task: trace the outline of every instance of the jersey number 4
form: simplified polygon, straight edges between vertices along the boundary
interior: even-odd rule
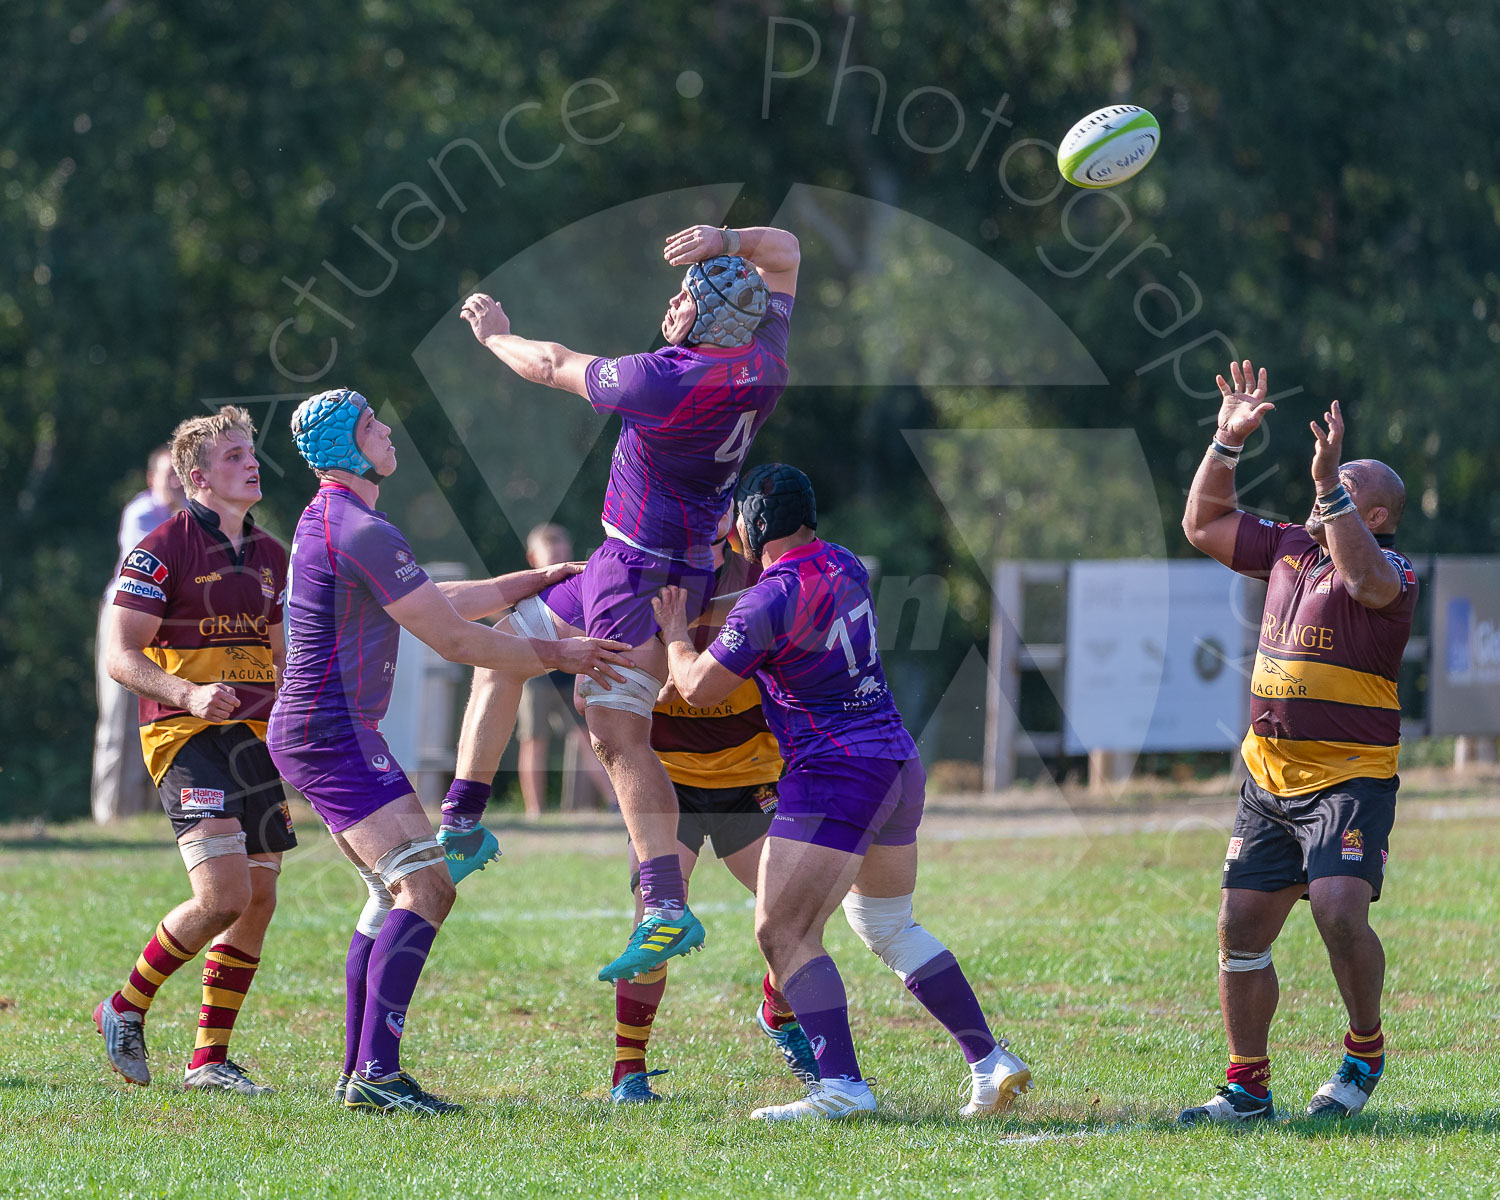
[[[723,463],[734,463],[737,468],[747,453],[753,438],[752,428],[756,410],[746,410],[738,414],[735,425],[723,443],[715,450],[714,457],[715,461]]]
[[[849,633],[849,626],[857,623],[862,616],[868,625],[869,657],[865,664],[866,668],[873,666],[877,659],[876,623],[870,600],[865,600],[851,611],[846,618],[840,615],[833,623],[825,646],[825,650],[831,650],[838,644],[845,654],[848,674],[852,677],[860,671]]]

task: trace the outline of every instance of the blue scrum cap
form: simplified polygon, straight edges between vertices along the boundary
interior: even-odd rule
[[[377,478],[373,466],[357,447],[355,434],[360,416],[369,403],[364,396],[349,389],[333,389],[314,396],[301,403],[292,415],[291,428],[298,451],[313,470],[341,469],[371,479]]]

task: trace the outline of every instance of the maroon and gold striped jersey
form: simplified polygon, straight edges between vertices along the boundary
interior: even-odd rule
[[[752,677],[718,704],[697,709],[677,697],[656,707],[652,719],[651,744],[674,784],[708,788],[735,788],[775,782],[781,777],[783,764],[775,738],[769,730],[762,711],[762,699],[757,683]],[[760,572],[746,560],[727,549],[724,564],[717,574],[715,592],[720,595],[740,591],[754,583]],[[718,630],[701,626],[690,631],[696,648],[701,652],[713,639]]]
[[[268,627],[281,623],[288,560],[285,548],[246,516],[243,539],[238,554],[219,528],[217,514],[194,500],[186,508],[151,532],[123,559],[113,604],[162,618],[160,628],[143,653],[166,672],[195,684],[224,683],[234,688],[240,704],[227,722],[211,722],[144,696],[139,701],[140,736],[148,770],[158,784],[185,741],[210,724],[244,723],[264,740],[276,687]]]
[[[1348,594],[1333,563],[1301,525],[1264,521],[1241,513],[1232,565],[1236,572],[1269,580],[1250,691],[1250,726],[1240,750],[1251,775],[1264,790],[1287,796],[1312,792],[1355,777],[1388,778],[1397,772],[1400,736],[1400,708],[1397,684],[1402,657],[1410,632],[1419,589],[1411,562],[1377,538],[1401,579],[1401,593],[1383,609],[1370,609]]]

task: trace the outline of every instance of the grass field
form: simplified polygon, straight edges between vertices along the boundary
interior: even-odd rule
[[[282,903],[232,1053],[280,1093],[253,1101],[185,1093],[175,1087],[192,1042],[198,999],[197,972],[186,968],[164,986],[148,1025],[155,1085],[131,1089],[107,1071],[89,1011],[123,979],[152,923],[184,893],[180,861],[156,819],[103,831],[83,824],[0,839],[0,1194],[223,1197],[579,1194],[609,1196],[924,1196],[932,1194],[1066,1196],[1494,1196],[1500,1187],[1500,1107],[1496,930],[1500,914],[1500,820],[1488,814],[1399,820],[1385,899],[1375,909],[1390,960],[1386,1021],[1391,1066],[1366,1115],[1341,1125],[1293,1119],[1251,1131],[1178,1130],[1172,1119],[1221,1081],[1224,1050],[1214,992],[1214,914],[1225,833],[1194,820],[1171,832],[1017,839],[993,822],[984,834],[926,844],[917,915],[960,955],[998,1029],[1037,1070],[1038,1089],[1008,1117],[975,1125],[957,1120],[966,1076],[957,1050],[835,917],[830,945],[849,981],[856,1037],[882,1104],[878,1118],[866,1122],[771,1128],[745,1119],[751,1108],[796,1090],[751,1022],[759,975],[744,892],[709,860],[694,881],[695,906],[710,925],[707,951],[673,968],[651,1050],[668,1103],[624,1112],[607,1104],[613,1014],[611,989],[592,978],[628,932],[617,835],[501,833],[508,857],[464,885],[412,1009],[403,1053],[422,1082],[470,1105],[464,1117],[427,1122],[348,1116],[328,1101],[342,1054],[342,956],[363,889],[309,814],[282,879]],[[1277,1103],[1295,1115],[1335,1065],[1344,1018],[1307,912],[1298,911],[1275,951],[1284,991],[1273,1046]]]

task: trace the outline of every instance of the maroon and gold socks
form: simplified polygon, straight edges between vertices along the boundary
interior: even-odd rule
[[[628,980],[617,980],[616,986],[615,1060],[611,1085],[616,1086],[628,1075],[645,1071],[645,1057],[653,1023],[664,993],[667,967],[663,964],[644,974]]]
[[[1365,1065],[1372,1076],[1379,1076],[1383,1070],[1384,1060],[1384,1042],[1381,1024],[1377,1022],[1373,1029],[1364,1031],[1356,1030],[1351,1024],[1345,1036],[1344,1045],[1347,1057],[1358,1060]]]
[[[207,953],[203,974],[203,998],[194,1053],[189,1064],[189,1069],[226,1061],[229,1042],[235,1021],[252,982],[260,960],[226,943],[215,943]]]
[[[178,944],[170,935],[163,922],[158,924],[155,933],[142,951],[127,983],[110,999],[116,1013],[134,1012],[144,1015],[149,1009],[161,984],[181,966],[196,957],[197,949],[189,950]]]
[[[1251,1096],[1264,1100],[1270,1096],[1269,1082],[1271,1068],[1269,1056],[1238,1056],[1231,1054],[1226,1076],[1229,1084],[1238,1086]]]
[[[763,977],[763,993],[764,997],[761,1014],[765,1022],[771,1029],[779,1031],[789,1024],[796,1023],[797,1018],[785,996],[773,986],[769,972]]]

